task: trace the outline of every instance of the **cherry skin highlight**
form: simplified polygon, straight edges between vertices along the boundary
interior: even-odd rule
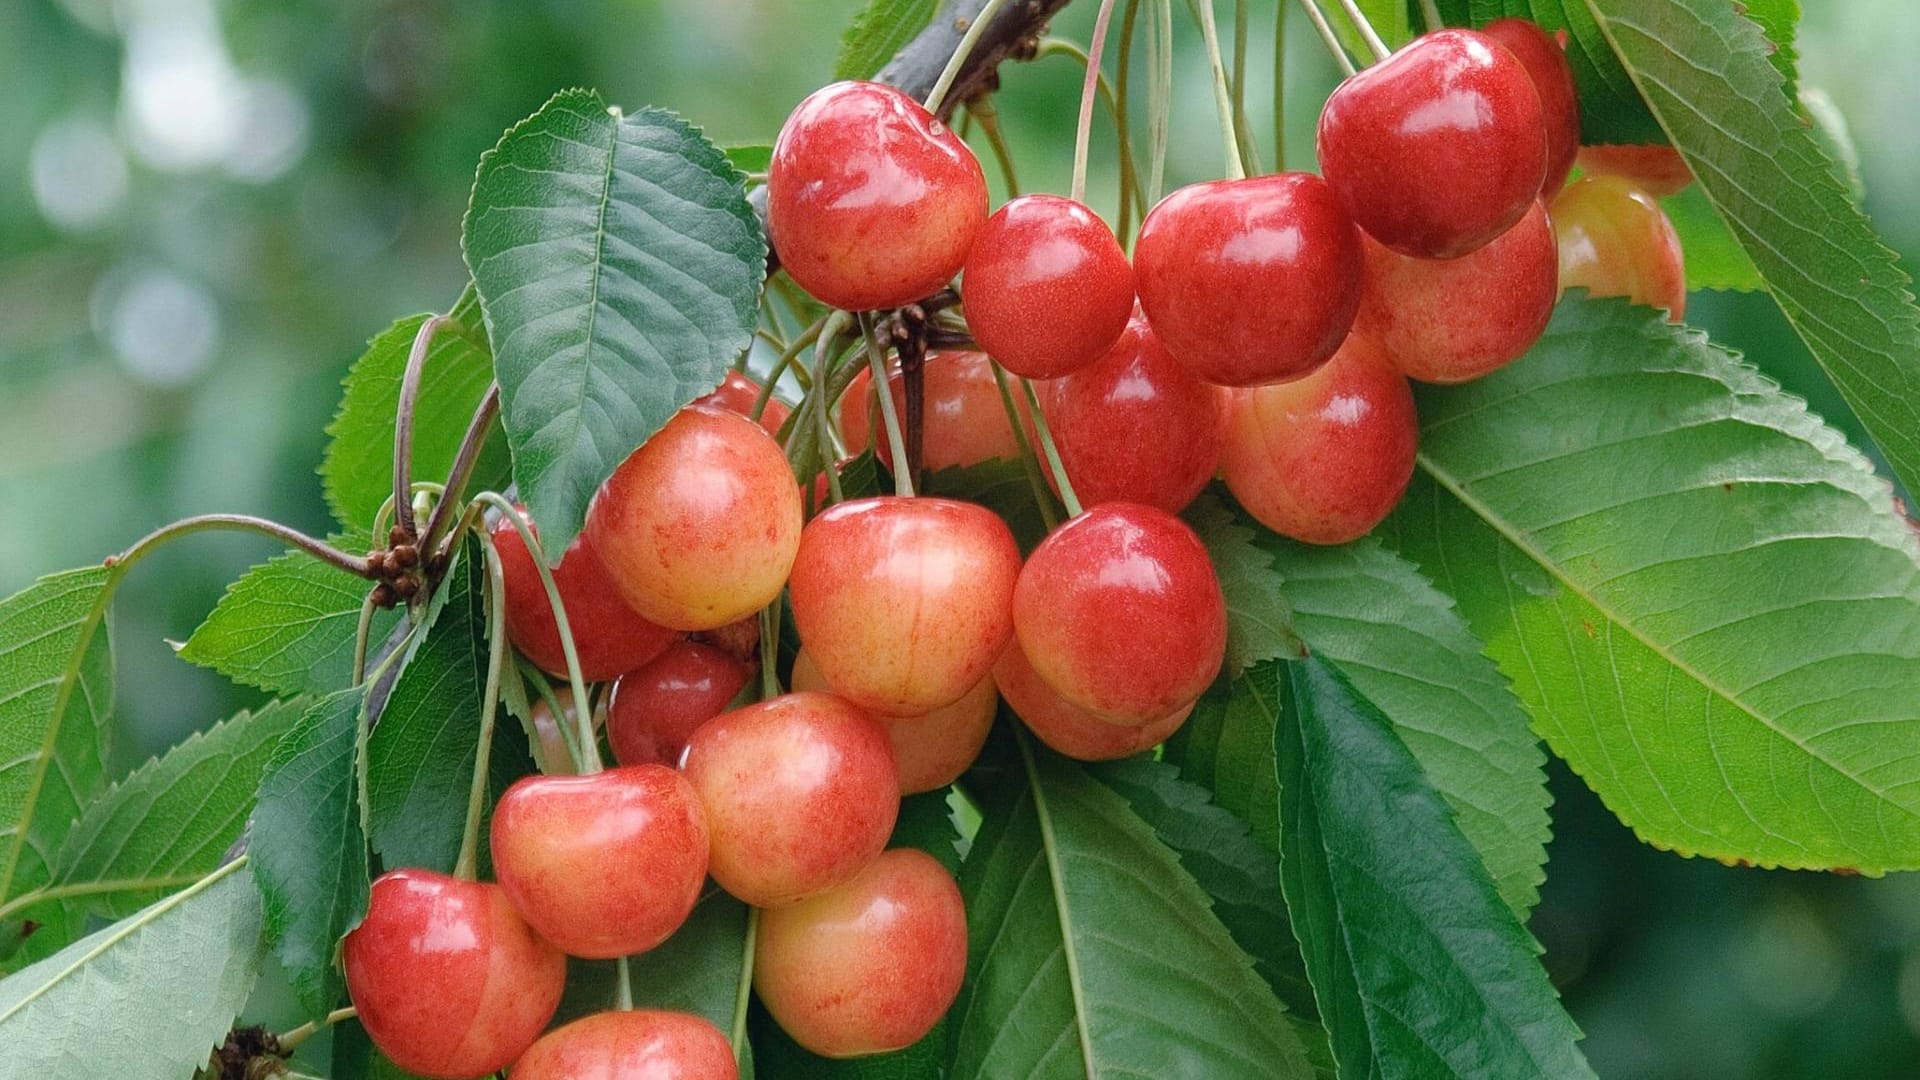
[[[1323,175],[1354,222],[1380,242],[1404,254],[1425,258],[1453,258],[1470,252],[1511,227],[1541,191],[1548,165],[1540,96],[1526,67],[1510,52],[1483,33],[1452,29],[1426,34],[1387,59],[1346,80],[1330,97],[1319,119],[1318,150]]]
[[[512,1066],[512,1080],[580,1080],[584,1078],[618,1078],[622,1080],[739,1080],[730,1039],[709,1021],[687,1013],[644,1009],[600,1013],[567,1024],[543,1036]]]
[[[807,524],[788,584],[794,622],[814,664],[834,692],[863,708],[885,716],[918,716],[956,701],[985,678],[1013,632],[1011,602],[1021,563],[1019,549],[1003,520],[976,504],[928,497],[876,497],[837,504]]]
[[[1015,587],[1013,613],[1019,645],[1034,669],[1061,698],[1100,718],[1116,724],[1149,725],[1194,702],[1217,675],[1225,655],[1226,617],[1223,597],[1205,546],[1187,525],[1164,511],[1133,503],[1108,503],[1092,508],[1053,531],[1031,554]]]
[[[1423,260],[1401,255],[1368,237],[1366,281],[1355,333],[1377,341],[1397,368],[1410,378],[1433,383],[1459,383],[1486,375],[1524,354],[1545,330],[1559,296],[1559,258],[1553,225],[1538,200],[1510,230],[1473,252],[1453,260]]]
[[[1191,702],[1162,718],[1139,726],[1110,723],[1063,699],[1036,673],[1017,643],[1009,647],[995,668],[995,682],[1008,705],[1034,735],[1054,751],[1081,761],[1106,761],[1130,756],[1162,743],[1183,724],[1194,708]]]
[[[660,944],[684,923],[697,900],[707,872],[709,838],[703,812],[691,784],[680,773],[662,765],[641,765],[576,776],[528,776],[514,783],[499,800],[491,822],[491,851],[499,885],[537,933],[568,954],[591,959],[610,959],[644,952]]]
[[[557,1009],[566,979],[566,957],[527,926],[498,886],[462,880],[419,869],[401,869],[384,874],[372,884],[365,921],[344,938],[343,959],[349,994],[372,1041],[402,1069],[422,1076],[455,1080],[490,1074],[510,1064],[539,1036]]]
[[[825,305],[857,312],[905,305],[937,291],[959,272],[988,213],[986,177],[973,153],[954,132],[901,90],[873,82],[838,82],[804,98],[787,119],[775,143],[767,181],[767,219],[772,243],[791,278]]]
[[[933,857],[917,849],[904,848],[885,851],[852,881],[801,903],[763,913],[755,946],[753,987],[774,1018],[797,1043],[822,1057],[845,1058],[904,1049],[927,1034],[953,1004],[964,978],[967,958],[966,914],[961,893],[946,869]]]
[[[1586,288],[1595,297],[1623,296],[1635,303],[1666,310],[1671,321],[1681,321],[1686,305],[1686,275],[1681,241],[1657,200],[1619,176],[1586,176],[1567,187],[1553,203],[1551,212],[1558,243],[1559,277],[1562,288]]]
[[[694,400],[693,405],[707,405],[732,411],[751,418],[753,409],[762,390],[762,385],[739,371],[729,371],[719,386],[713,391]],[[769,397],[757,423],[769,434],[776,436],[791,412],[791,407],[776,397]]]
[[[680,630],[709,630],[740,620],[766,606],[780,592],[798,546],[802,514],[800,493],[780,445],[766,432],[736,413],[705,406],[685,407],[613,472],[588,513],[586,532],[620,597],[654,623]]]
[[[1580,147],[1575,161],[1584,174],[1615,176],[1627,180],[1656,199],[1679,194],[1692,184],[1694,177],[1683,157],[1670,146],[1654,144],[1610,144]]]
[[[608,706],[607,733],[615,758],[624,766],[655,764],[676,767],[688,739],[699,726],[723,712],[751,679],[752,669],[726,652],[709,645],[681,640],[644,667],[623,676],[613,685]]]
[[[1572,69],[1565,52],[1565,30],[1554,37],[1536,23],[1522,18],[1502,18],[1486,24],[1480,31],[1507,49],[1526,69],[1540,98],[1547,146],[1546,173],[1540,192],[1548,200],[1564,185],[1580,147],[1581,115]]]
[[[968,327],[978,345],[1010,371],[1028,378],[1051,379],[1075,371],[1100,357],[1125,328],[1134,303],[1133,273],[1125,254],[1108,226],[1084,204],[1054,195],[1038,194],[1015,198],[990,217],[975,240],[965,265],[962,289]]]
[[[644,664],[662,652],[677,636],[670,630],[650,622],[621,600],[588,537],[582,532],[569,547],[552,574],[569,622],[583,679],[590,682],[608,679]],[[502,520],[488,530],[499,554],[505,589],[505,619],[508,638],[519,651],[543,670],[565,679],[568,670],[557,622],[532,553],[512,524]]]
[[[769,908],[802,900],[851,879],[885,848],[900,806],[898,773],[883,726],[861,709],[831,694],[809,692],[789,694],[717,716],[692,735],[682,767],[705,808],[712,842],[709,873],[730,894],[754,906]]]
[[[1299,383],[1238,392],[1230,407],[1222,470],[1228,487],[1249,513],[1275,532],[1314,544],[1339,544],[1364,536],[1394,508],[1412,475],[1418,443],[1418,423],[1411,389],[1378,344],[1357,333],[1324,369]]]
[[[1017,460],[1021,454],[986,353],[967,351],[935,351],[926,356],[923,367],[923,407],[922,466],[929,470],[967,466],[994,459]],[[876,427],[870,367],[858,372],[840,400],[840,430],[848,448],[856,452],[872,444],[880,461],[890,469],[893,455],[883,427]],[[889,384],[899,417],[906,416],[904,377],[896,361],[890,363]],[[1009,388],[1032,443],[1030,411],[1023,394],[1010,381]]]
[[[1300,377],[1330,356],[1349,330],[1358,302],[1361,262],[1360,238],[1327,183],[1308,173],[1285,174],[1193,184],[1171,193],[1147,214],[1135,246],[1135,278],[1140,301],[1164,349],[1198,379],[1226,386],[1256,385]]]
[[[906,795],[942,789],[953,783],[976,760],[988,737],[999,701],[990,675],[953,703],[916,716],[880,718],[886,729],[898,771],[901,793]],[[804,646],[795,658],[790,681],[794,691],[831,691]]]

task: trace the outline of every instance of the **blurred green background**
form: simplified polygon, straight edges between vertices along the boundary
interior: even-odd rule
[[[0,520],[0,595],[47,571],[94,561],[169,519],[217,509],[271,515],[318,534],[330,530],[314,471],[342,374],[364,340],[398,316],[449,305],[464,282],[458,228],[475,162],[503,130],[562,86],[593,85],[615,103],[674,107],[722,142],[769,142],[790,105],[829,76],[853,0],[0,0]],[[1642,848],[1564,769],[1555,774],[1557,838],[1535,927],[1601,1076],[1645,1080],[1920,1077],[1920,877],[1868,880],[1732,869]],[[1909,0],[1809,4],[1799,39],[1804,82],[1826,90],[1851,122],[1862,153],[1868,208],[1887,240],[1911,259],[1920,249],[1920,145],[1911,123],[1920,92],[1920,25]],[[208,537],[163,552],[131,578],[116,612],[124,769],[253,699],[170,655],[234,577],[270,552],[252,538]],[[1065,190],[1080,72],[1058,57],[1007,69],[998,105],[1027,189]],[[1695,295],[1689,314],[1859,437],[1858,428],[1765,297]],[[1168,185],[1218,174],[1221,159],[1198,36],[1182,26]],[[1312,122],[1333,70],[1292,3],[1287,8],[1287,161],[1310,168]],[[1250,119],[1271,162],[1273,0],[1254,5]],[[1114,203],[1111,135],[1096,127],[1092,201],[1110,214]],[[1056,32],[1084,41],[1092,3],[1059,19]]]

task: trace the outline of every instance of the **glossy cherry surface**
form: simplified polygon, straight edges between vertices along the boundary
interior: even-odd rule
[[[511,1069],[512,1080],[737,1080],[739,1074],[729,1038],[706,1019],[681,1012],[644,1009],[600,1013],[574,1021],[542,1036]]]
[[[725,710],[751,679],[752,669],[728,653],[709,645],[681,640],[644,667],[622,676],[613,686],[608,707],[607,736],[616,759],[623,765],[661,764],[676,767],[688,739],[699,726]]]
[[[966,262],[962,290],[968,327],[978,345],[1010,371],[1028,378],[1050,379],[1075,371],[1101,356],[1126,325],[1134,303],[1133,271],[1108,225],[1083,204],[1054,195],[1036,194],[1012,199],[991,216],[976,239]]]
[[[568,548],[552,575],[570,624],[583,679],[600,682],[642,665],[660,654],[676,638],[674,632],[645,619],[622,600],[586,534],[582,532]],[[508,637],[516,649],[542,669],[564,679],[568,672],[556,618],[532,554],[514,526],[502,520],[489,529],[500,558],[506,596],[505,617]]]
[[[762,385],[743,373],[730,370],[716,390],[694,400],[693,405],[708,405],[729,410],[751,418],[753,409],[762,391]],[[791,413],[791,407],[776,397],[769,397],[758,421],[761,427],[771,435],[777,436],[781,427]]]
[[[1159,720],[1136,726],[1109,723],[1065,700],[1036,673],[1016,642],[995,666],[995,681],[1007,704],[1037,738],[1057,752],[1082,761],[1104,761],[1130,756],[1160,744],[1181,726],[1194,708],[1190,702]]]
[[[1671,146],[1655,144],[1609,144],[1580,147],[1575,162],[1584,174],[1616,176],[1629,181],[1652,197],[1662,198],[1678,194],[1692,184],[1694,177],[1683,157]]]
[[[882,717],[899,775],[902,795],[938,790],[951,784],[976,760],[985,742],[997,711],[998,697],[990,675],[953,703],[916,716]],[[804,647],[795,657],[790,684],[794,691],[831,691]]]
[[[1541,189],[1542,196],[1549,199],[1564,185],[1580,148],[1581,114],[1572,68],[1565,51],[1566,31],[1552,35],[1531,20],[1510,17],[1495,20],[1482,27],[1480,31],[1507,49],[1527,70],[1541,101],[1544,130],[1547,143],[1546,174]]]
[[[1665,309],[1673,322],[1681,321],[1686,307],[1686,279],[1683,248],[1673,225],[1655,198],[1619,176],[1586,176],[1567,187],[1553,203],[1551,213],[1558,243],[1559,275],[1561,288],[1586,288],[1596,297],[1620,296],[1642,305]]]
[[[1017,460],[1020,452],[986,354],[972,351],[939,351],[928,354],[923,366],[923,467],[929,470],[966,466],[994,459]],[[856,453],[872,444],[881,462],[891,468],[891,447],[883,427],[875,427],[873,413],[875,402],[869,370],[863,369],[849,385],[840,403],[840,429],[847,447]],[[898,415],[904,421],[906,405],[904,379],[897,362],[890,364],[889,383]],[[1008,383],[1018,411],[1031,433],[1029,409],[1016,384]]]

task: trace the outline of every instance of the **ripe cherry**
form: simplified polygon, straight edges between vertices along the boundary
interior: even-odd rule
[[[1541,100],[1525,65],[1485,34],[1451,28],[1426,35],[1338,86],[1327,102],[1319,120],[1318,149],[1322,172],[1352,219],[1376,239],[1401,253],[1424,258],[1454,258],[1475,249],[1511,227],[1540,193],[1547,168]]]
[[[995,682],[1010,708],[1043,743],[1062,755],[1085,761],[1104,761],[1126,757],[1160,744],[1181,726],[1194,708],[1192,703],[1180,707],[1161,719],[1140,726],[1109,723],[1065,700],[1036,673],[1017,643],[1010,646],[995,668]]]
[[[1510,230],[1473,252],[1452,260],[1423,260],[1402,255],[1368,238],[1366,282],[1355,333],[1376,340],[1399,370],[1411,378],[1434,383],[1460,383],[1490,373],[1522,355],[1544,333],[1559,295],[1558,253],[1553,226],[1539,200]]]
[[[801,903],[762,914],[755,946],[753,987],[775,1020],[800,1046],[825,1057],[844,1058],[903,1049],[925,1036],[953,1004],[962,983],[968,958],[966,914],[961,893],[946,869],[928,853],[904,847],[884,852],[850,882]]]
[[[784,267],[796,283],[828,306],[853,311],[902,306],[935,292],[958,273],[988,213],[986,180],[976,157],[959,137],[912,98],[890,86],[868,82],[838,82],[814,92],[793,110],[776,140],[767,180],[769,232]]]
[[[662,652],[677,636],[671,631],[649,621],[623,602],[612,586],[609,573],[584,532],[568,548],[552,574],[567,615],[583,679],[600,682],[644,664]],[[504,520],[491,527],[490,534],[499,554],[505,589],[505,616],[508,638],[519,651],[545,671],[565,678],[568,670],[554,612],[531,553],[516,529]]]
[[[729,410],[751,418],[753,409],[762,391],[762,385],[739,371],[729,371],[719,386],[713,391],[694,400],[693,404],[712,406]],[[761,426],[768,434],[776,436],[791,412],[791,407],[776,397],[769,397],[758,421]]]
[[[1670,220],[1654,198],[1621,177],[1596,175],[1583,177],[1566,188],[1552,204],[1551,214],[1558,241],[1559,277],[1562,288],[1586,288],[1596,297],[1623,296],[1638,304],[1666,309],[1672,322],[1682,319],[1686,302],[1686,278],[1682,245]]]
[[[647,1009],[599,1013],[570,1023],[544,1035],[512,1066],[512,1080],[582,1080],[588,1078],[631,1080],[737,1080],[739,1074],[729,1039],[711,1021],[686,1013]]]
[[[924,361],[922,463],[929,470],[967,466],[994,459],[1017,460],[1021,454],[986,353],[969,351],[932,351]],[[892,450],[883,430],[873,428],[872,411],[875,400],[869,370],[864,368],[850,383],[840,403],[840,429],[847,446],[856,452],[872,443],[881,462],[891,469]],[[890,365],[889,383],[898,415],[905,418],[905,380],[896,361]],[[1010,384],[1018,413],[1024,418],[1030,413],[1023,394]]]
[[[683,924],[697,900],[706,876],[709,840],[704,815],[691,784],[682,774],[662,765],[640,765],[575,776],[528,776],[514,783],[499,800],[491,822],[491,850],[498,883],[530,925],[546,939],[572,956],[608,960],[655,948]]]
[[[710,874],[729,893],[754,906],[771,907],[795,902],[851,879],[884,848],[898,813],[900,781],[882,724],[854,705],[828,693],[792,693],[720,715],[696,731],[689,742],[683,768],[705,807],[711,839]]]
[[[607,734],[616,760],[627,766],[654,764],[677,766],[689,736],[702,724],[723,712],[746,685],[753,672],[747,664],[710,645],[681,640],[646,666],[621,677],[613,686],[608,707]]]
[[[1507,49],[1527,69],[1540,99],[1547,147],[1546,174],[1541,189],[1542,196],[1549,199],[1564,185],[1580,146],[1581,115],[1572,69],[1565,52],[1566,31],[1553,36],[1531,20],[1519,18],[1502,18],[1486,24],[1480,31]]]
[[[975,761],[985,743],[997,711],[998,697],[991,675],[953,703],[916,716],[882,718],[894,756],[903,796],[949,787]],[[793,691],[831,691],[804,647],[796,657],[790,678]]]
[[[1136,316],[1112,348],[1093,364],[1048,384],[1043,391],[1044,410],[1062,462],[1083,506],[1115,501],[1138,502],[1176,514],[1190,503],[1214,475],[1221,449],[1226,392],[1194,377],[1167,353],[1144,317]]]
[[[962,289],[968,328],[981,348],[1010,371],[1028,378],[1051,379],[1076,370],[1099,358],[1126,326],[1134,301],[1133,273],[1127,258],[1108,226],[1084,204],[1054,195],[1038,194],[1015,198],[1000,208],[981,230],[966,261]]]
[[[995,513],[975,504],[936,498],[876,497],[837,504],[807,524],[789,582],[790,607],[801,638],[819,671],[837,695],[886,717],[920,715],[955,702],[986,677],[1012,633],[1011,597],[1021,566],[1019,549],[1005,523]]]
[[[1228,487],[1249,513],[1274,531],[1309,543],[1337,545],[1364,536],[1394,508],[1412,475],[1418,443],[1417,417],[1410,387],[1379,345],[1357,332],[1322,370],[1297,383],[1238,392],[1230,407],[1222,470]]]
[[[1226,615],[1223,597],[1205,546],[1188,526],[1165,511],[1133,503],[1108,503],[1090,509],[1055,530],[1033,552],[1019,576],[1012,610],[1020,646],[1035,670],[1062,698],[1108,722],[1139,726],[1153,723],[1197,699],[1221,668],[1226,640]]]
[[[1135,275],[1140,301],[1163,347],[1196,378],[1226,386],[1256,385],[1299,377],[1325,361],[1348,332],[1358,301],[1362,257],[1358,235],[1327,184],[1309,173],[1284,174],[1193,184],[1171,193],[1143,221],[1135,250]]]
[[[732,623],[767,605],[781,590],[800,538],[801,496],[781,447],[767,433],[738,414],[706,406],[688,406],[614,470],[589,511],[586,531],[620,597],[651,621],[680,630],[706,630]]]
[[[1580,147],[1575,161],[1584,174],[1614,176],[1626,179],[1656,199],[1679,194],[1693,182],[1694,177],[1684,158],[1672,146],[1653,144],[1611,144]]]
[[[490,1074],[511,1064],[545,1028],[559,1004],[566,977],[565,956],[531,930],[497,886],[458,879],[424,870],[404,869],[386,873],[372,884],[365,921],[344,938],[343,959],[349,994],[372,1041],[396,1064],[410,1073],[450,1080]]]
[[[529,719],[532,726],[536,762],[542,773],[553,775],[573,774],[576,764],[571,753],[571,741],[578,731],[578,720],[571,691],[567,686],[554,688],[553,696],[564,714],[558,721],[544,697],[535,697],[532,702]],[[605,727],[607,720],[607,706],[603,702],[595,708],[592,719],[596,730]]]

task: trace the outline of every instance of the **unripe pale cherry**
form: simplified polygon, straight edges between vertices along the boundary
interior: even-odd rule
[[[985,678],[1013,632],[1011,602],[1021,563],[1018,547],[1003,520],[982,506],[953,500],[886,496],[856,500],[831,507],[807,524],[789,581],[790,608],[801,638],[820,673],[834,692],[859,706],[885,716],[916,716],[955,702]]]
[[[1586,288],[1595,297],[1621,296],[1639,304],[1667,310],[1671,322],[1681,321],[1686,306],[1686,277],[1682,245],[1670,220],[1655,199],[1620,176],[1585,176],[1568,186],[1552,204],[1551,213],[1558,242],[1559,275],[1561,288]]]
[[[610,959],[644,952],[660,944],[684,923],[699,896],[707,871],[709,840],[702,807],[685,776],[663,765],[640,765],[575,776],[528,776],[514,783],[499,800],[491,821],[491,849],[496,877],[514,905],[541,936],[570,955],[593,959]]]
[[[729,410],[751,418],[753,409],[762,391],[762,385],[743,373],[730,370],[715,390],[694,400],[693,405],[708,405]],[[758,421],[761,427],[775,437],[791,412],[791,407],[776,397],[769,397]]]
[[[1031,554],[1015,587],[1013,613],[1020,647],[1036,672],[1064,699],[1109,723],[1151,725],[1196,700],[1218,673],[1224,657],[1227,624],[1224,600],[1207,550],[1189,526],[1163,510],[1133,503],[1108,503],[1090,509],[1054,530]]]
[[[1037,193],[1012,199],[991,216],[976,238],[966,262],[962,288],[967,324],[977,344],[1008,370],[1027,378],[1050,379],[1075,371],[1101,356],[1125,327],[1134,304],[1133,274],[1126,256],[1108,226],[1084,204],[1059,196]]]
[[[366,917],[343,941],[343,962],[350,996],[372,1041],[401,1068],[420,1076],[457,1080],[490,1074],[511,1064],[540,1035],[558,1007],[566,977],[565,956],[531,930],[497,886],[454,878],[424,870],[402,868],[383,875],[372,884]]]
[[[585,532],[575,539],[551,573],[566,611],[583,679],[600,682],[644,664],[662,652],[678,635],[644,618],[621,599]],[[567,668],[557,621],[532,553],[512,524],[503,520],[489,529],[500,558],[505,591],[505,616],[508,638],[519,651],[543,670],[564,678]]]
[[[986,353],[948,350],[929,353],[923,364],[923,391],[922,466],[929,470],[967,466],[994,459],[1018,460],[1020,451]],[[862,369],[850,383],[840,402],[840,430],[848,448],[856,452],[872,444],[882,464],[892,467],[891,447],[883,429],[874,428],[872,413],[875,402],[869,366]],[[906,407],[904,377],[896,360],[889,365],[889,384],[898,414],[904,423]],[[1015,403],[1032,441],[1029,407],[1016,385],[1009,383]]]
[[[1539,195],[1548,166],[1540,96],[1526,67],[1510,52],[1482,33],[1450,28],[1422,36],[1383,61],[1348,79],[1330,95],[1319,120],[1318,153],[1323,175],[1354,222],[1379,241],[1404,254],[1426,258],[1454,258],[1473,250],[1507,230]]]
[[[1575,162],[1584,174],[1615,176],[1627,180],[1656,199],[1677,195],[1693,183],[1694,177],[1684,158],[1672,146],[1656,144],[1608,144],[1580,147]]]
[[[1368,237],[1366,280],[1354,334],[1376,340],[1396,367],[1410,378],[1433,383],[1460,383],[1488,374],[1524,354],[1544,332],[1559,296],[1559,258],[1554,228],[1539,200],[1510,230],[1473,252],[1453,260],[1424,260],[1401,255]]]
[[[1135,279],[1140,302],[1165,350],[1199,379],[1227,386],[1256,385],[1300,377],[1330,356],[1349,330],[1358,302],[1361,262],[1360,238],[1326,182],[1308,173],[1284,174],[1193,184],[1169,194],[1146,216],[1134,250]]]
[[[1195,707],[1191,702],[1161,719],[1141,726],[1111,724],[1066,701],[1035,672],[1017,642],[1010,646],[995,668],[995,682],[1008,705],[1034,735],[1054,751],[1082,761],[1105,761],[1130,756],[1160,744],[1181,726]]]
[[[529,721],[532,726],[537,762],[541,772],[551,775],[569,775],[577,770],[571,751],[571,741],[577,737],[578,719],[570,687],[562,686],[554,689],[553,696],[564,715],[557,720],[544,696],[537,696],[532,700]],[[608,710],[604,701],[597,705],[591,718],[596,730],[606,727]]]
[[[1364,536],[1394,508],[1412,475],[1418,443],[1418,424],[1411,389],[1377,343],[1357,332],[1322,370],[1296,383],[1237,392],[1231,404],[1222,466],[1226,484],[1247,511],[1273,531],[1313,544],[1339,544]]]
[[[621,464],[603,486],[589,511],[586,532],[622,599],[654,623],[680,630],[708,630],[739,620],[767,605],[781,590],[798,544],[802,518],[800,492],[780,445],[765,431],[736,413],[707,406],[687,406]]]
[[[643,668],[627,673],[614,683],[607,708],[607,735],[615,757],[623,766],[657,764],[677,767],[687,741],[699,726],[724,711],[750,680],[752,668],[722,650],[706,644],[680,640]]]
[[[737,1080],[739,1074],[729,1038],[708,1020],[687,1013],[642,1009],[599,1013],[567,1024],[544,1035],[512,1066],[512,1080],[583,1080],[590,1077],[617,1080]]]
[[[682,766],[705,808],[712,843],[709,870],[715,881],[737,898],[759,907],[775,907],[813,896],[852,878],[885,848],[900,807],[898,774],[884,727],[866,712],[832,694],[791,693],[720,715],[694,732]]]
[[[952,784],[976,760],[988,736],[997,711],[998,700],[993,679],[989,675],[955,702],[918,716],[880,717],[886,728],[899,776],[902,795],[938,790]],[[831,691],[803,646],[795,657],[790,683],[794,691]]]
[[[967,959],[967,923],[962,894],[945,868],[931,856],[914,848],[887,850],[851,881],[796,905],[763,912],[755,945],[753,986],[771,1015],[796,1042],[819,1056],[846,1058],[903,1049],[924,1037],[950,1008],[963,982]]]
[[[1567,33],[1564,29],[1552,35],[1531,20],[1510,17],[1495,20],[1482,27],[1480,31],[1507,49],[1527,69],[1540,99],[1547,149],[1545,178],[1540,190],[1543,197],[1549,199],[1564,185],[1580,148],[1581,114],[1572,68],[1566,56]]]
[[[964,141],[908,95],[893,87],[871,82],[837,82],[812,93],[789,115],[775,143],[767,180],[769,234],[784,268],[802,288],[830,307],[858,311],[902,306],[937,291],[959,272],[988,213],[985,173]]]

